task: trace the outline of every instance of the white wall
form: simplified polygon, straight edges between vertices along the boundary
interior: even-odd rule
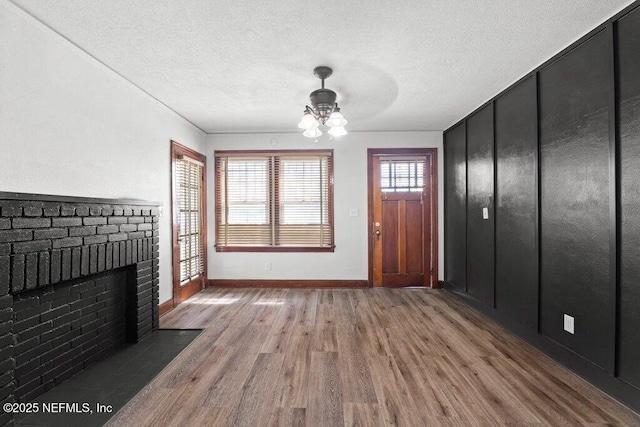
[[[12,5],[2,1],[0,5],[0,191],[22,192],[106,198],[134,198],[163,202],[164,214],[160,220],[160,303],[171,298],[170,140],[174,139],[204,153],[206,138],[205,134],[166,108]]]
[[[443,172],[442,131],[428,132],[353,132],[332,142],[328,140],[328,135],[323,135],[318,143],[299,134],[222,134],[208,135],[207,142],[209,200],[209,279],[321,279],[368,280],[367,217],[367,148],[396,148],[433,147],[438,148],[439,242],[439,276],[443,276],[443,235]],[[332,148],[334,152],[335,253],[254,253],[214,252],[214,197],[213,150],[274,149],[307,149]],[[359,217],[349,217],[350,208],[359,209]],[[272,271],[265,271],[265,262],[272,262]],[[278,145],[274,147],[269,142],[274,138],[278,140]]]

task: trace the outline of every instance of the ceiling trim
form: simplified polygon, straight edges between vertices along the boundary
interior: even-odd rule
[[[288,131],[236,131],[214,132],[207,133],[206,135],[256,135],[279,134],[301,134],[297,131],[286,130]],[[437,129],[406,129],[396,130],[390,129],[392,130],[352,130],[348,131],[348,134],[357,133],[407,133],[430,132],[436,132],[443,133],[443,130]]]
[[[15,3],[11,0],[0,0],[0,4],[11,13],[29,23],[46,34],[50,35],[71,49],[71,51],[83,57],[99,69],[108,73],[113,77],[136,91],[148,99],[154,102],[166,111],[189,124],[203,133],[207,135],[205,131],[161,101],[150,94],[96,58],[66,37],[50,27]]]

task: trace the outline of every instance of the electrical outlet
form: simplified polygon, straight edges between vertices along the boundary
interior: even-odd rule
[[[485,220],[489,219],[489,212],[487,207],[484,207],[482,210],[482,214],[483,220]]]
[[[564,330],[570,334],[574,334],[574,317],[564,314]]]
[[[265,271],[271,271],[272,269],[272,263],[270,262],[266,262],[265,265]]]

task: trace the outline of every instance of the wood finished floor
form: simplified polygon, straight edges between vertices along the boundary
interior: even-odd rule
[[[195,296],[161,319],[162,328],[207,328],[196,341],[144,389],[111,421],[109,425],[163,426],[217,425],[224,426],[280,426],[403,425],[407,426],[586,425],[640,425],[639,417],[521,340],[510,334],[442,291],[422,289],[369,289],[335,290],[279,289],[219,289],[209,288]]]

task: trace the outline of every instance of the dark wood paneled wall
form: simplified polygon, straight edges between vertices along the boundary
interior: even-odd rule
[[[620,312],[619,335],[619,374],[622,379],[640,388],[640,8],[619,20],[617,24],[617,40],[619,111],[620,207],[620,245],[621,257],[619,307]]]
[[[467,251],[467,290],[469,294],[485,304],[493,306],[494,290],[494,189],[494,147],[493,124],[493,104],[489,104],[475,113],[467,120]]]
[[[448,281],[449,285],[459,290],[466,291],[466,191],[466,144],[465,127],[464,123],[450,129],[444,137],[445,184],[445,250],[446,254],[445,261],[445,276]]]
[[[640,206],[640,10],[638,1],[579,40],[445,132],[445,288],[635,409],[640,411]],[[575,333],[564,331],[564,314],[575,317]],[[490,220],[482,220],[482,207],[488,207]],[[466,273],[465,286],[461,286],[462,264]]]
[[[609,118],[608,51],[609,47],[606,30],[603,30],[539,72],[541,192],[540,208],[541,226],[541,284],[540,328],[543,334],[566,347],[575,351],[603,368],[610,366],[612,351],[609,344],[613,332],[608,317],[611,311],[612,296],[610,291],[609,250],[610,225],[609,208],[609,141],[608,134]],[[576,322],[575,334],[566,333],[563,328],[564,313],[574,317]]]
[[[538,201],[537,166],[537,122],[536,81],[535,77],[530,77],[495,101],[496,191],[496,281],[495,285],[496,307],[516,321],[524,324],[533,330],[537,330],[538,308],[538,238],[537,217]]]

